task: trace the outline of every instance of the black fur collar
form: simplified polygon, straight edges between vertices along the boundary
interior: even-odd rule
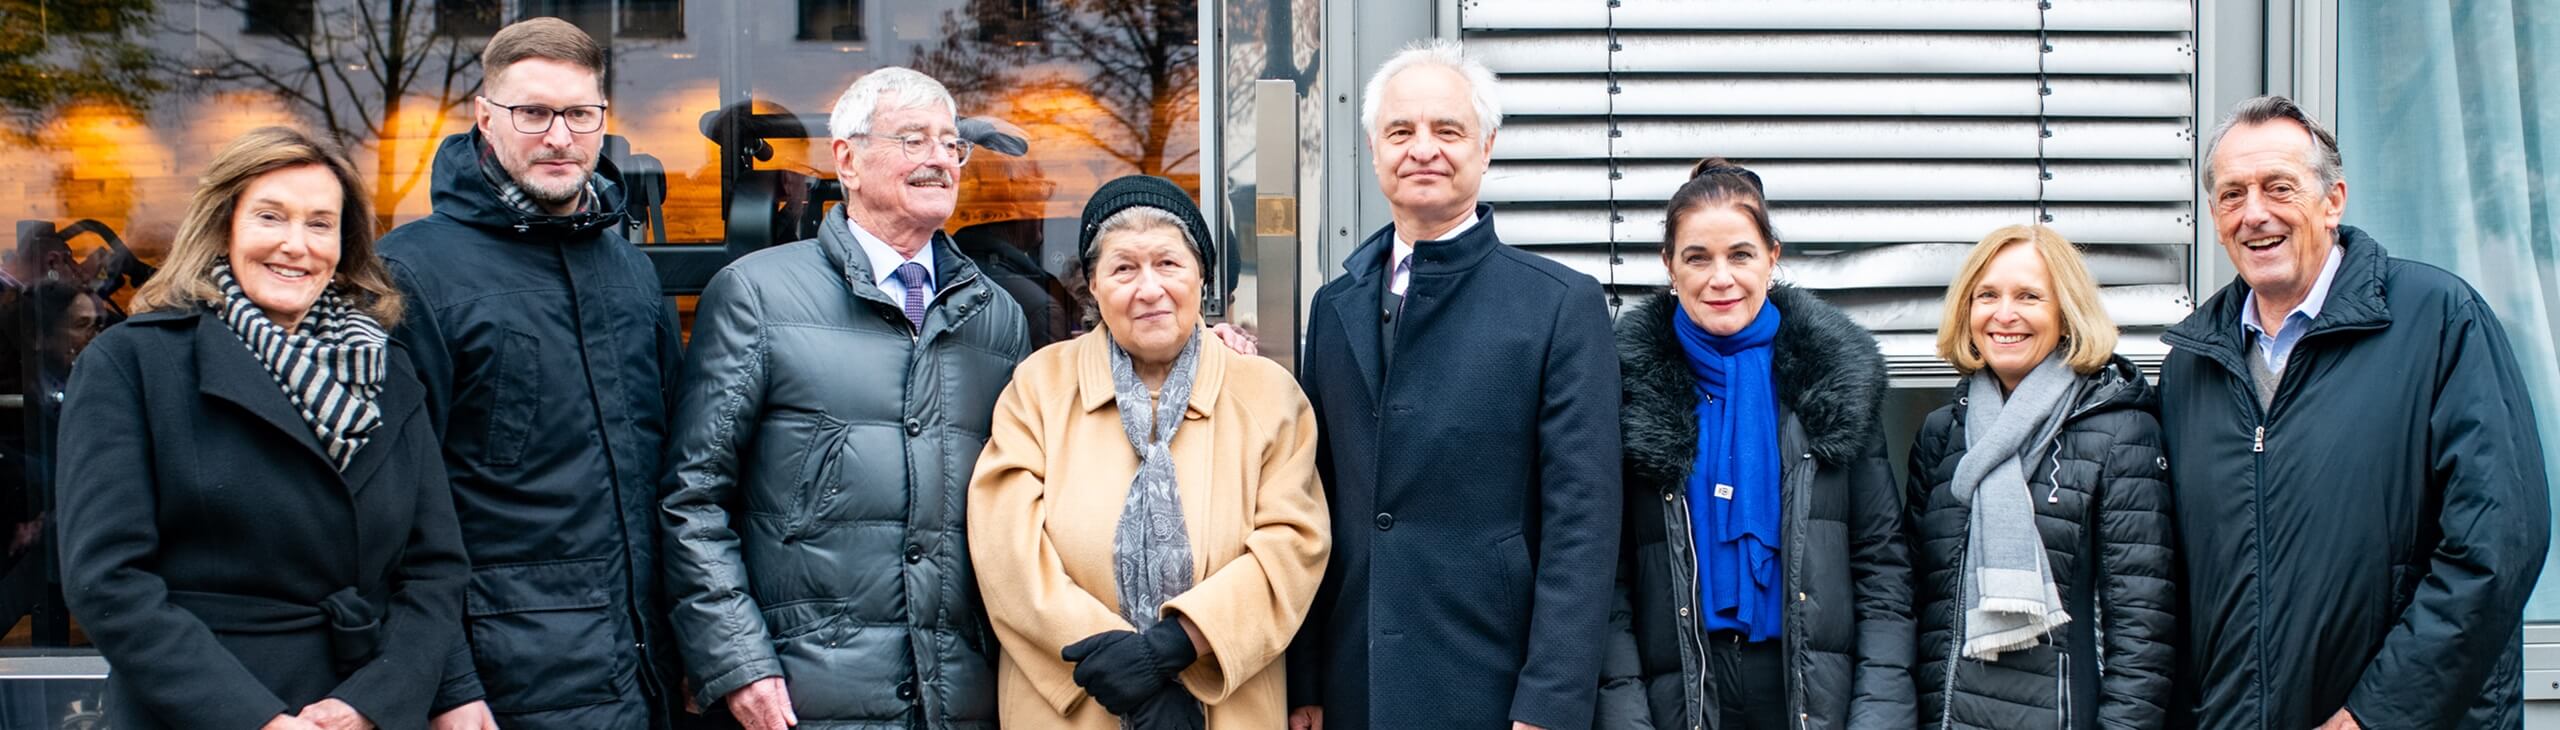
[[[1839,466],[1859,457],[1876,435],[1881,402],[1887,383],[1884,362],[1872,335],[1838,309],[1797,288],[1777,284],[1768,295],[1784,314],[1773,355],[1777,394],[1783,409],[1801,422],[1809,450],[1825,465]],[[1696,456],[1695,387],[1670,319],[1678,304],[1667,292],[1646,298],[1625,311],[1614,326],[1623,374],[1622,434],[1627,476],[1660,489],[1685,480]]]

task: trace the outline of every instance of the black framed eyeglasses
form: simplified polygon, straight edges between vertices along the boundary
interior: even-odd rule
[[[565,124],[570,132],[580,134],[594,133],[602,129],[606,115],[606,105],[577,105],[561,108],[533,104],[511,105],[496,102],[480,96],[482,102],[507,110],[514,128],[525,134],[544,134],[556,121]]]
[[[922,162],[929,160],[936,145],[951,154],[956,164],[965,164],[970,158],[976,145],[968,139],[956,137],[945,137],[937,140],[920,135],[897,135],[861,134],[862,137],[896,142],[909,160]]]

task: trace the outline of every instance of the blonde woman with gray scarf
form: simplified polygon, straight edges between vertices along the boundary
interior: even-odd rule
[[[1923,728],[2163,728],[2171,724],[2177,595],[2171,508],[2154,391],[2130,361],[2113,353],[2117,330],[2101,306],[2096,286],[2072,244],[2043,226],[2012,226],[1995,231],[1975,246],[1949,289],[1937,344],[1939,354],[1963,374],[1951,402],[1929,415],[1910,450],[1910,507],[1919,636],[1917,676]]]

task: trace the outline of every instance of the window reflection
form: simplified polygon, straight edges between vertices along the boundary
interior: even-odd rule
[[[211,153],[245,130],[272,124],[297,124],[345,144],[376,199],[378,229],[428,216],[433,154],[440,139],[472,126],[480,45],[503,24],[531,14],[561,14],[610,48],[606,152],[624,172],[636,213],[627,234],[644,246],[703,250],[724,256],[809,236],[842,199],[829,157],[824,118],[853,78],[883,65],[911,65],[946,82],[975,133],[1015,139],[1019,147],[981,149],[963,170],[959,208],[947,226],[958,246],[1026,308],[1036,345],[1075,335],[1086,327],[1073,265],[1076,216],[1100,182],[1129,173],[1161,174],[1198,193],[1200,168],[1197,4],[1167,0],[800,0],[795,3],[688,3],[681,0],[100,0],[56,4],[44,18],[0,26],[1,47],[46,47],[44,54],[0,55],[0,74],[43,82],[0,86],[0,260],[0,617],[15,624],[0,646],[76,646],[78,628],[62,622],[44,536],[53,424],[64,379],[96,330],[120,320],[132,289],[151,274]],[[0,688],[0,716],[15,717],[8,689]],[[693,299],[677,297],[688,322]]]
[[[242,32],[251,35],[286,37],[301,36],[311,31],[315,18],[315,0],[244,0]]]
[[[861,42],[866,39],[863,30],[862,4],[860,0],[798,0],[798,40]]]
[[[493,35],[501,26],[500,0],[436,0],[435,9],[438,35],[483,38]]]

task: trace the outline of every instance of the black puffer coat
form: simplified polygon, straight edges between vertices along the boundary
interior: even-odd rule
[[[785,677],[801,729],[993,728],[995,721],[994,643],[966,549],[966,489],[988,435],[996,401],[1025,352],[1023,310],[941,235],[930,246],[938,281],[919,336],[877,281],[842,211],[829,213],[817,238],[749,254],[723,269],[707,286],[697,312],[662,511],[675,625],[699,704],[713,708],[729,693],[765,677]]]
[[[1888,381],[1873,337],[1844,314],[1805,291],[1780,284],[1768,296],[1784,315],[1773,348],[1784,473],[1782,547],[1787,602],[1784,620],[1787,702],[1798,729],[1909,728],[1918,718],[1910,672],[1913,642],[1902,495],[1889,471],[1877,413]],[[1598,728],[1713,728],[1718,720],[1695,606],[1700,596],[1684,485],[1696,456],[1696,387],[1672,326],[1678,303],[1666,294],[1627,308],[1615,326],[1624,379],[1622,423],[1626,495],[1619,585],[1622,603],[1612,617],[1618,632],[1608,653]]]
[[[2005,653],[1995,662],[1959,660],[1952,684],[1946,672],[1961,643],[1959,592],[1970,507],[1956,497],[1949,484],[1966,450],[1967,401],[1961,396],[1927,416],[1910,453],[1913,550],[1920,633],[1917,679],[1925,727],[2158,729],[2166,726],[2172,701],[2177,601],[2174,527],[2154,391],[2130,361],[2118,357],[2096,373],[2080,378],[2068,400],[2068,414],[2026,475],[2037,512],[2036,524],[2071,621],[2037,647]]]
[[[673,681],[656,578],[655,495],[680,347],[675,314],[647,257],[618,233],[625,201],[611,161],[601,160],[594,181],[599,200],[585,212],[564,216],[527,214],[503,202],[481,167],[482,144],[476,131],[446,137],[434,161],[433,215],[394,229],[379,247],[411,305],[393,336],[403,342],[426,386],[428,411],[441,437],[460,529],[473,569],[465,605],[466,651],[456,651],[436,704],[440,708],[484,697],[510,729],[648,728],[666,722]]]

